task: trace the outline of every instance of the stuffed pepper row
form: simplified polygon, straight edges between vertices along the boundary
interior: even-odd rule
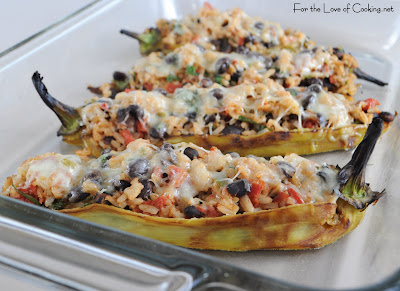
[[[359,144],[367,126],[371,122],[374,113],[380,113],[389,124],[395,118],[392,114],[380,111],[376,106],[378,102],[373,99],[357,102],[348,100],[342,95],[324,91],[320,85],[315,84],[308,87],[286,90],[278,84],[270,80],[265,84],[244,83],[230,88],[225,88],[215,83],[207,89],[189,85],[178,89],[172,94],[168,94],[162,90],[121,92],[116,95],[115,99],[105,98],[94,98],[87,104],[77,109],[70,108],[53,98],[48,92],[39,74],[35,73],[32,78],[36,88],[43,101],[58,115],[63,125],[58,134],[63,135],[65,141],[75,144],[82,144],[92,150],[92,154],[98,156],[103,149],[124,150],[128,143],[138,138],[146,138],[155,143],[165,140],[175,143],[183,141],[190,141],[205,147],[217,146],[225,152],[234,150],[242,154],[253,154],[263,156],[268,156],[293,152],[303,154],[349,148]]]
[[[224,155],[215,147],[207,150],[190,143],[171,144],[165,143],[159,149],[147,140],[139,139],[130,143],[123,152],[105,151],[98,159],[89,159],[83,156],[49,153],[29,159],[18,168],[18,174],[8,178],[3,187],[3,195],[73,214],[80,217],[189,247],[217,249],[240,250],[263,248],[278,248],[282,249],[319,247],[336,240],[357,226],[363,215],[361,210],[381,197],[383,193],[373,192],[364,181],[364,169],[383,127],[383,121],[377,116],[369,128],[365,139],[357,149],[351,161],[342,169],[324,164],[319,165],[294,154],[273,157],[269,160],[252,156],[242,157],[234,153]],[[217,238],[225,238],[222,243]],[[103,204],[99,208],[94,204]]]

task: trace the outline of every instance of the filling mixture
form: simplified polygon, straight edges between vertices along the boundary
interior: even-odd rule
[[[352,69],[357,67],[357,61],[348,54],[343,54],[339,57],[332,53],[332,49],[327,50],[321,47],[315,47],[311,50],[305,50],[295,53],[286,49],[281,49],[274,58],[247,50],[231,53],[225,53],[209,50],[205,50],[195,44],[187,44],[166,55],[160,52],[154,53],[140,59],[134,67],[129,77],[125,73],[115,72],[113,83],[105,83],[99,88],[91,88],[91,90],[104,96],[113,98],[117,92],[129,89],[145,89],[150,91],[156,88],[161,88],[170,93],[188,83],[199,83],[203,87],[209,87],[215,82],[227,87],[233,86],[248,81],[254,83],[267,83],[270,78],[287,88],[301,86],[308,86],[312,84],[320,84],[328,90],[350,96],[354,95],[357,89],[353,81],[357,78]]]
[[[190,135],[216,135],[233,134],[251,136],[270,131],[283,131],[326,128],[339,128],[358,123],[368,125],[371,121],[374,113],[379,113],[376,106],[380,103],[373,99],[357,102],[347,100],[343,95],[324,91],[321,85],[315,84],[308,87],[285,89],[270,79],[266,84],[252,84],[247,82],[237,86],[225,88],[215,83],[207,88],[199,88],[190,85],[177,89],[173,95],[158,89],[150,92],[142,91],[122,92],[116,95],[115,99],[106,98],[93,100],[93,102],[79,109],[84,129],[82,134],[91,139],[91,143],[98,145],[104,149],[123,150],[129,142],[138,138],[145,138],[153,141],[173,136]]]
[[[216,147],[208,151],[193,144],[185,143],[173,145],[166,143],[159,148],[145,140],[139,139],[129,144],[126,150],[121,152],[105,151],[97,160],[75,155],[65,155],[50,153],[26,160],[17,170],[17,175],[8,178],[3,187],[3,194],[18,199],[55,209],[83,207],[95,203],[105,204],[153,216],[187,218],[213,217],[278,208],[298,204],[319,202],[336,203],[339,186],[336,169],[325,165],[320,166],[295,154],[273,157],[269,160],[252,156],[241,157],[234,153],[223,155]]]

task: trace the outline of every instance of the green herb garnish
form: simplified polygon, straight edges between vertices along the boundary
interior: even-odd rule
[[[39,201],[35,198],[26,193],[25,193],[17,188],[13,183],[12,185],[13,187],[19,194],[33,203],[37,205],[40,205]]]
[[[190,65],[186,67],[186,73],[189,75],[197,76],[200,75],[196,72],[197,68],[196,66],[190,66]]]
[[[66,203],[67,202],[61,199],[55,199],[53,203],[49,206],[50,209],[55,210],[59,210],[63,209],[64,205],[65,206]]]
[[[217,180],[216,182],[218,186],[223,187],[227,186],[229,182],[230,181],[226,179],[224,180]]]
[[[295,97],[299,94],[298,93],[295,89],[291,88],[286,90],[293,96]]]
[[[171,83],[173,81],[178,81],[180,80],[179,77],[175,76],[177,75],[169,74],[167,77],[167,82]]]
[[[223,77],[222,76],[217,74],[216,76],[215,74],[214,80],[215,82],[220,84],[221,86],[222,84]]]
[[[256,130],[259,131],[260,131],[266,128],[266,126],[258,123],[249,118],[243,116],[239,116],[238,119],[239,121],[246,122],[250,123],[254,125]]]

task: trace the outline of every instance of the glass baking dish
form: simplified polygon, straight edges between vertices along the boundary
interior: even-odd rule
[[[188,272],[193,278],[194,286],[200,287],[202,282],[224,282],[251,290],[258,286],[288,286],[302,288],[333,289],[370,288],[378,290],[394,284],[399,277],[400,255],[398,246],[400,242],[399,197],[396,192],[400,185],[399,146],[400,125],[398,117],[389,132],[380,140],[370,161],[366,179],[375,190],[386,189],[386,195],[374,206],[369,208],[362,224],[354,231],[336,243],[318,250],[304,251],[255,251],[240,253],[213,251],[190,251],[146,239],[147,246],[140,248],[135,244],[121,246],[122,242],[117,237],[125,237],[127,241],[144,239],[137,236],[98,226],[60,214],[0,197],[0,213],[6,218],[46,230],[60,235],[99,247],[107,246],[109,251],[119,253],[169,270],[175,259],[184,257],[186,262],[200,260],[207,268],[221,265],[224,272],[211,271],[215,276],[203,278],[203,273]],[[41,102],[31,83],[31,76],[37,69],[44,77],[49,91],[62,101],[77,107],[93,95],[85,89],[89,85],[98,85],[111,79],[113,70],[127,71],[140,56],[137,43],[119,34],[121,27],[141,32],[161,17],[178,18],[185,14],[195,12],[203,1],[100,1],[19,47],[0,58],[0,77],[1,83],[0,106],[4,108],[0,127],[1,141],[1,157],[0,176],[3,180],[14,172],[20,163],[31,156],[51,151],[71,154],[77,149],[63,143],[55,134],[59,126],[58,120]],[[226,9],[237,6],[245,10],[248,14],[280,22],[285,27],[293,27],[306,31],[311,38],[322,44],[342,46],[357,57],[362,69],[390,83],[388,87],[382,88],[362,81],[356,99],[377,98],[385,111],[398,111],[400,100],[395,96],[399,94],[400,18],[398,13],[294,13],[292,2],[271,1],[210,1],[212,5],[220,9]],[[351,152],[337,152],[311,156],[314,160],[342,166],[349,160]],[[170,248],[180,254],[169,258],[170,265],[162,265],[157,260],[158,256],[167,256]],[[371,1],[370,5],[381,6],[392,5],[397,12],[400,4],[394,1]],[[133,255],[150,250],[158,249],[157,255],[145,258]],[[335,1],[335,6],[346,7],[347,1]],[[95,242],[89,235],[105,235]],[[40,222],[41,217],[53,217],[49,222]],[[303,1],[301,5],[310,6],[313,1]],[[251,277],[257,285],[248,285]],[[232,281],[233,275],[241,279]]]

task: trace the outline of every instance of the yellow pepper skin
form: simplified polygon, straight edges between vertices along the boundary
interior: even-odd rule
[[[212,218],[189,219],[179,218],[168,218],[154,217],[106,205],[94,204],[81,208],[61,210],[61,212],[83,219],[103,225],[151,238],[187,248],[211,250],[242,251],[265,249],[292,250],[320,248],[336,241],[357,227],[364,217],[365,212],[357,209],[343,200],[338,200],[338,204],[328,203],[318,203],[300,204],[282,208],[242,214]]]

